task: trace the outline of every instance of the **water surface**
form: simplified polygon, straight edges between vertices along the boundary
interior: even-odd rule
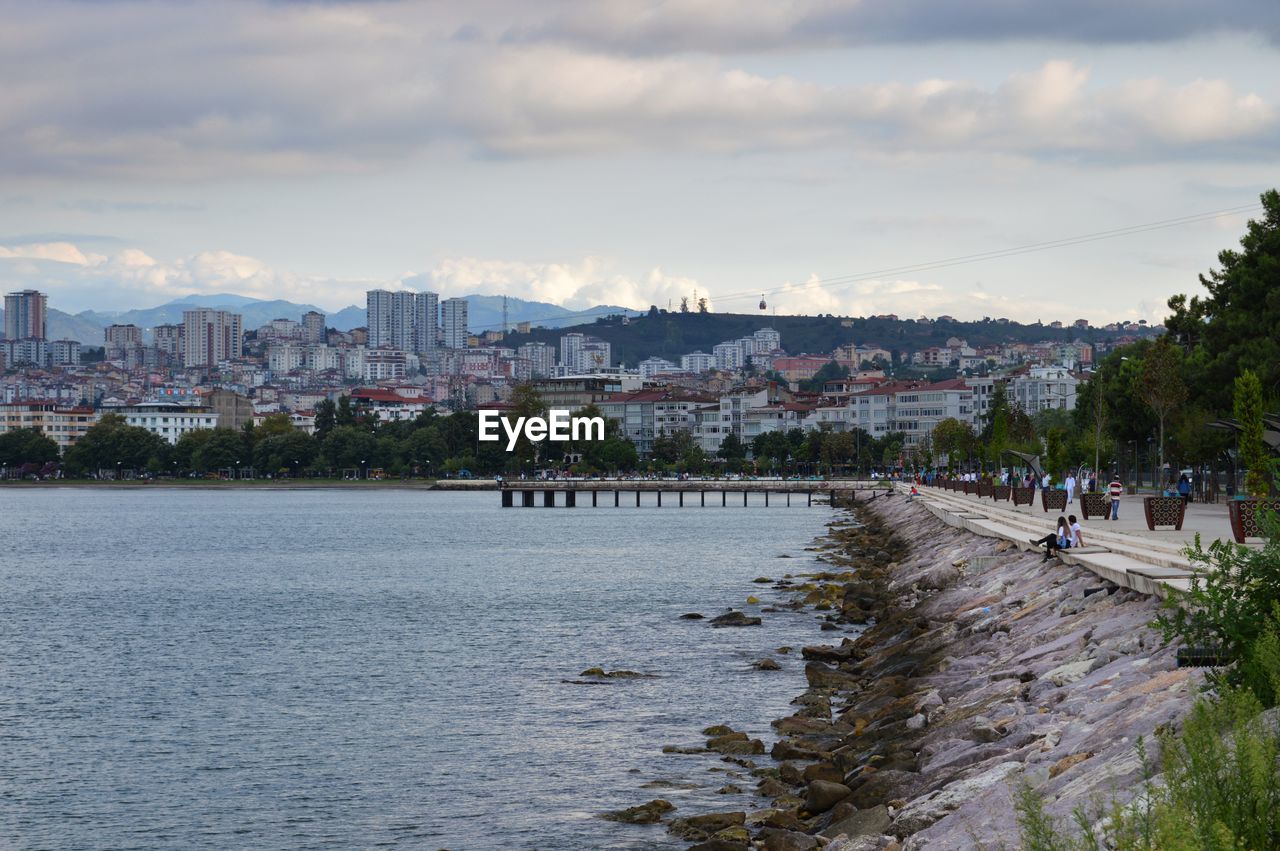
[[[807,547],[831,515],[826,507],[500,509],[497,494],[327,490],[251,491],[68,488],[0,491],[0,772],[0,846],[49,848],[305,848],[680,847],[662,829],[602,822],[595,814],[660,796],[677,803],[680,815],[761,804],[748,794],[717,794],[725,784],[755,787],[716,757],[663,755],[662,744],[700,744],[700,727],[723,722],[773,741],[768,725],[805,686],[799,656],[779,656],[782,672],[756,672],[749,665],[778,646],[818,641],[813,614],[767,614],[762,628],[718,629],[677,616],[744,605],[747,593],[777,599],[750,579],[814,568]],[[655,673],[657,678],[590,686],[566,683],[590,665]],[[640,788],[657,778],[698,786],[692,790]]]

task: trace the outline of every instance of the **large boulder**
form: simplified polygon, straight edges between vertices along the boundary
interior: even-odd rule
[[[749,616],[740,611],[734,610],[713,618],[710,622],[713,627],[721,627],[742,626],[761,625],[763,619],[753,616]]]
[[[837,803],[849,796],[851,790],[842,783],[837,783],[818,779],[810,782],[806,788],[805,809],[812,814],[823,813],[830,809]]]
[[[601,815],[602,819],[630,824],[650,824],[658,822],[664,814],[677,808],[668,801],[663,799],[654,799],[644,804],[616,811],[608,812]]]

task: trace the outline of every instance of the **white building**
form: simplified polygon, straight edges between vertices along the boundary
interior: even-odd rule
[[[1015,404],[1030,415],[1042,410],[1055,409],[1073,410],[1076,405],[1076,398],[1079,379],[1066,367],[1032,367],[1028,372],[1014,376],[1010,381],[1006,391],[1010,404]]]
[[[217,428],[218,414],[210,407],[179,404],[174,402],[148,402],[142,404],[118,407],[104,412],[121,414],[128,425],[140,427],[160,436],[174,445],[182,435],[196,430]]]
[[[681,370],[686,372],[699,373],[707,372],[716,367],[716,359],[714,355],[703,353],[698,351],[681,356]]]
[[[370,348],[388,347],[401,350],[413,349],[414,341],[415,294],[408,291],[391,291],[379,289],[366,292],[366,324],[368,336],[367,343]]]
[[[639,371],[642,378],[648,380],[659,374],[670,373],[678,371],[679,367],[674,363],[665,359],[657,357],[651,357],[644,360],[639,363]]]
[[[743,349],[739,341],[719,343],[713,347],[713,354],[717,368],[724,370],[739,370],[744,366],[745,360]]]
[[[57,367],[79,366],[81,362],[81,345],[79,341],[63,339],[52,342],[49,346],[50,366]]]
[[[130,324],[114,324],[104,328],[105,355],[107,360],[115,360],[122,359],[127,351],[133,348],[141,347],[143,343],[142,329],[136,325]]]

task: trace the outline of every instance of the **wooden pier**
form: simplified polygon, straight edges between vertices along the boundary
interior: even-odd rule
[[[870,482],[801,480],[554,480],[504,482],[500,485],[501,507],[579,507],[579,501],[592,507],[642,506],[642,495],[651,493],[653,507],[723,507],[756,505],[786,507],[797,505],[812,506],[815,495],[829,497],[831,501],[841,500],[856,501],[860,492],[867,498],[887,497],[892,492],[882,486],[876,487]]]

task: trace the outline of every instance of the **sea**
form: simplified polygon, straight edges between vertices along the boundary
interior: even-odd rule
[[[678,807],[673,816],[762,807],[753,776],[715,754],[663,754],[663,745],[700,746],[702,727],[723,723],[773,743],[770,721],[795,711],[789,701],[805,690],[801,646],[840,640],[840,632],[821,632],[815,612],[763,612],[760,627],[718,628],[679,616],[696,611],[710,618],[733,606],[754,615],[785,597],[753,580],[821,569],[810,548],[834,515],[827,505],[712,499],[705,508],[623,498],[622,507],[500,508],[498,493],[382,489],[201,489],[138,487],[0,489],[0,849],[684,848],[662,825],[623,825],[599,815],[661,796]],[[652,676],[597,682],[580,674],[592,666]],[[758,671],[751,663],[773,657],[782,670]]]

